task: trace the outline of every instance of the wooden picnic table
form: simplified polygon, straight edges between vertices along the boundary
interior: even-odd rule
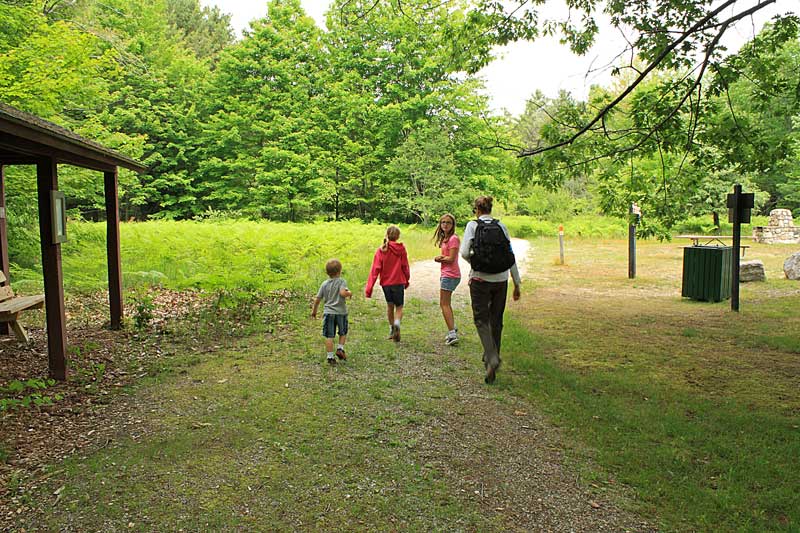
[[[733,241],[733,236],[712,235],[711,236],[705,235],[678,235],[677,238],[682,238],[691,239],[694,246],[700,246],[701,241],[705,241],[703,245],[708,245],[716,241],[721,245],[726,245],[728,244],[722,240],[724,239]],[[740,245],[742,258],[745,256],[746,250],[751,245]],[[751,236],[741,236],[740,239],[751,239]]]

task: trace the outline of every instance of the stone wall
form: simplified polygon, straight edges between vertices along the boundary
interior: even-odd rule
[[[753,238],[755,242],[775,244],[776,243],[800,243],[800,227],[795,227],[791,211],[787,209],[775,209],[770,212],[769,226],[756,226],[753,230]]]

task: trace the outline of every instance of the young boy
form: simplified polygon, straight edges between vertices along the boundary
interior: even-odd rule
[[[347,360],[344,348],[348,331],[348,315],[346,303],[346,298],[352,298],[352,292],[348,289],[346,281],[341,277],[342,263],[336,259],[331,259],[326,264],[326,269],[329,279],[323,282],[317,294],[312,307],[311,316],[316,320],[319,303],[324,300],[323,317],[323,335],[325,342],[328,363],[334,366],[337,362],[334,356],[343,360]],[[337,329],[339,336],[338,346],[334,354],[333,345]]]

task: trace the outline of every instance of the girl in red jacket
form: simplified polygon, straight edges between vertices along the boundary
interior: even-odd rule
[[[365,296],[370,299],[375,281],[380,277],[380,282],[387,304],[387,316],[390,326],[390,339],[396,342],[400,342],[400,325],[403,313],[404,297],[404,289],[409,287],[410,269],[406,249],[402,243],[398,242],[400,231],[397,226],[392,225],[387,228],[386,235],[382,246],[376,251],[367,283],[365,289]]]

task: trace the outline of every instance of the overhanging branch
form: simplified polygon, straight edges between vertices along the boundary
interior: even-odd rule
[[[551,145],[523,150],[518,153],[518,157],[526,157],[557,149],[571,144],[583,135],[593,129],[598,122],[604,121],[606,116],[638,86],[643,82],[650,73],[658,67],[664,59],[692,35],[712,27],[720,29],[712,42],[708,46],[700,73],[689,91],[690,92],[699,84],[707,66],[711,54],[718,44],[721,37],[731,24],[752,14],[775,2],[777,0],[762,0],[757,4],[719,23],[708,24],[718,15],[729,7],[735,4],[737,0],[727,0],[685,31],[659,54],[636,78],[627,88],[608,104],[601,109],[593,119],[575,132],[572,136],[565,140]],[[687,93],[668,116],[655,127],[660,127],[678,111],[688,97]],[[652,136],[652,132],[636,145],[639,146]]]

